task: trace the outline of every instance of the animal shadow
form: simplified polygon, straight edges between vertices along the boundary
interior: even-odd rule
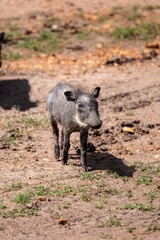
[[[90,166],[92,170],[107,170],[117,174],[120,176],[122,176],[133,177],[133,173],[136,171],[134,167],[135,166],[129,166],[125,164],[123,159],[115,157],[115,156],[109,153],[97,153],[93,154],[88,154],[88,166]]]
[[[122,177],[133,177],[133,175],[136,170],[134,166],[129,166],[125,164],[123,159],[115,157],[115,156],[109,153],[88,153],[87,158],[88,167],[91,168],[91,171],[98,170],[107,170],[113,173],[115,173]],[[76,160],[80,159],[80,155],[78,154],[70,156],[71,158]],[[73,164],[76,165],[78,164]]]
[[[0,105],[3,109],[8,110],[12,109],[12,107],[17,107],[20,111],[24,111],[37,106],[37,102],[31,102],[29,97],[29,93],[31,88],[29,84],[27,79],[10,79],[12,80],[5,79],[4,80],[0,80]]]

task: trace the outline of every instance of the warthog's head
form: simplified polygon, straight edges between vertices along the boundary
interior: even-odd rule
[[[71,101],[75,102],[76,110],[75,118],[75,122],[81,127],[85,128],[90,127],[94,129],[97,129],[101,127],[102,123],[102,122],[99,117],[98,107],[98,103],[96,100],[96,98],[98,98],[100,90],[100,87],[96,87],[92,93],[90,94],[80,93],[77,97],[72,91],[68,91],[64,92],[64,93],[66,97],[67,101]]]

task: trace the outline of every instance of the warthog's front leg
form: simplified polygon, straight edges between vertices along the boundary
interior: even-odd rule
[[[64,136],[63,151],[63,155],[62,162],[63,166],[65,164],[67,164],[68,157],[68,153],[70,146],[70,134],[65,128],[63,131]]]
[[[87,145],[88,133],[88,129],[81,129],[80,134],[80,141],[81,147],[80,145],[81,151],[81,164],[85,172],[88,172],[87,159],[87,155],[86,157],[87,153]]]

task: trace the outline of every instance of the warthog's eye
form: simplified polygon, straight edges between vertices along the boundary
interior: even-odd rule
[[[76,103],[78,104],[78,108],[83,108],[84,106],[84,104],[80,102]]]

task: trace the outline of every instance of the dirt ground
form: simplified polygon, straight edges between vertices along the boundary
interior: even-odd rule
[[[160,24],[160,6],[158,0],[142,1],[114,1],[96,0],[92,1],[52,0],[16,0],[1,0],[0,31],[6,32],[2,53],[3,63],[0,74],[0,193],[0,239],[7,240],[59,240],[75,239],[90,240],[108,239],[121,240],[131,239],[144,240],[159,239],[160,235],[160,93],[160,37],[156,36],[149,40],[137,38],[117,40],[110,34],[115,26],[125,26],[129,23],[138,25],[143,21],[154,21]],[[80,165],[79,156],[79,134],[72,134],[68,165],[62,166],[60,161],[55,160],[53,154],[53,138],[46,107],[46,98],[49,90],[59,82],[67,82],[82,86],[90,91],[96,86],[100,86],[99,110],[103,124],[100,130],[90,130],[88,148],[88,162],[92,169],[89,173],[84,173]],[[50,32],[54,34],[55,40],[50,38]],[[44,33],[38,38],[40,32],[45,29]],[[51,42],[51,48],[48,47]]]

